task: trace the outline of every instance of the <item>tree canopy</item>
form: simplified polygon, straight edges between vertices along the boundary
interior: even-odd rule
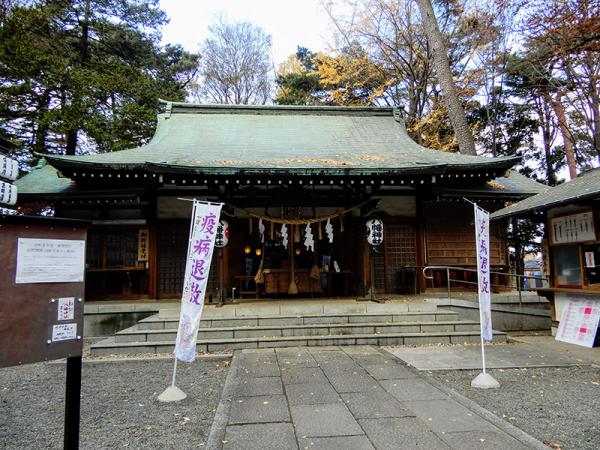
[[[229,22],[222,16],[215,24],[209,27],[210,37],[205,40],[201,48],[202,58],[200,64],[200,72],[201,78],[194,94],[198,100],[213,103],[230,104],[263,104],[271,99],[272,88],[273,68],[271,53],[271,38],[260,28],[248,22]]]
[[[15,2],[8,7],[0,26],[0,129],[22,144],[23,158],[31,155],[30,151],[72,154],[93,151],[111,151],[138,145],[150,137],[155,123],[159,97],[184,100],[187,85],[195,78],[198,56],[185,51],[178,45],[161,46],[159,29],[168,20],[158,6],[158,0],[75,0],[65,1]]]

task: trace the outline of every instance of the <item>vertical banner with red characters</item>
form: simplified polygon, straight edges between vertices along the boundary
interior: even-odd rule
[[[179,326],[174,353],[176,358],[184,362],[191,362],[195,359],[197,335],[201,317],[214,247],[222,204],[202,202],[195,200],[193,204],[191,226],[186,265]]]
[[[478,293],[480,312],[481,330],[482,338],[487,341],[492,341],[491,299],[490,264],[489,237],[489,213],[474,204],[476,245],[477,255]]]

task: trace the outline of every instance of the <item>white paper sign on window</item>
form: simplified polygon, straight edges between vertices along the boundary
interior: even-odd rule
[[[83,282],[84,278],[85,254],[85,240],[80,240],[18,238],[17,263],[15,283]]]

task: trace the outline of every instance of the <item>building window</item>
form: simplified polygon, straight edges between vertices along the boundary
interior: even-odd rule
[[[581,267],[579,247],[578,245],[565,245],[555,247],[554,251],[556,252],[556,280],[558,286],[581,286]]]
[[[145,265],[138,261],[138,229],[127,229],[125,230],[92,230],[88,233],[86,263],[88,269],[106,269],[138,267]]]

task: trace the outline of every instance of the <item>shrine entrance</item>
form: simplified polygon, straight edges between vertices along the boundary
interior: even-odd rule
[[[395,222],[390,220],[384,223],[384,243],[377,248],[371,249],[371,256],[374,266],[374,286],[377,293],[398,293],[409,294],[418,292],[417,279],[417,271],[419,264],[416,224],[410,223]]]

